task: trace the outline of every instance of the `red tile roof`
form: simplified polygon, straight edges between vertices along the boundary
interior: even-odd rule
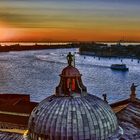
[[[30,102],[30,97],[29,95],[17,94],[0,94],[0,121],[1,125],[3,123],[10,123],[16,125],[14,124],[18,125],[25,126],[27,127],[29,116],[35,106],[37,106],[38,103],[34,102]]]

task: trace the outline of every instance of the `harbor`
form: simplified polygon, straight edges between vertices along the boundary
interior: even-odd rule
[[[139,85],[132,83],[129,90],[129,96],[124,99],[122,99],[111,104],[109,102],[107,94],[102,94],[102,99],[96,96],[95,92],[89,93],[87,88],[82,81],[82,75],[78,69],[76,63],[75,59],[75,55],[70,52],[66,56],[67,60],[67,64],[62,70],[60,76],[60,83],[56,86],[55,91],[51,96],[46,97],[39,103],[30,101],[30,94],[0,94],[0,129],[0,137],[5,140],[15,139],[22,140],[26,140],[45,139],[51,139],[52,134],[54,139],[61,139],[61,137],[66,138],[73,139],[74,136],[78,140],[82,138],[90,140],[102,139],[110,140],[119,139],[117,140],[125,139],[123,140],[140,139],[139,130],[139,110],[140,100],[137,96],[137,88]],[[76,133],[69,133],[71,136],[67,135],[67,132],[71,132],[75,130],[75,126],[77,126]],[[93,129],[94,128],[95,135],[91,133]],[[58,125],[53,125],[55,121]],[[95,126],[91,128],[91,124]],[[65,126],[66,129],[61,129]],[[59,109],[61,112],[57,113]],[[83,131],[80,130],[82,126]],[[63,123],[57,123],[61,121]],[[86,131],[87,127],[89,131]],[[43,128],[46,131],[42,131]],[[80,129],[77,127],[81,126]],[[57,131],[60,131],[58,134]],[[99,77],[97,74],[97,78]]]
[[[19,52],[13,51],[9,52],[1,53],[0,58],[0,93],[19,93],[30,94],[32,101],[38,102],[42,100],[46,97],[54,93],[52,86],[55,87],[59,81],[59,77],[56,76],[56,73],[60,73],[61,69],[65,66],[67,62],[66,62],[65,58],[68,52],[72,52],[75,53],[75,57],[76,65],[83,75],[83,82],[86,83],[87,87],[89,93],[94,94],[102,98],[102,94],[107,94],[108,101],[111,103],[124,99],[129,96],[130,92],[130,86],[133,82],[139,85],[140,77],[140,64],[137,59],[130,59],[126,58],[122,59],[118,58],[104,58],[92,56],[82,55],[78,54],[79,50],[74,48],[69,49],[55,49],[32,51],[23,51]],[[110,69],[111,64],[119,64],[125,63],[130,70],[125,72],[119,71],[115,71]],[[140,97],[140,86],[137,89],[137,96]]]

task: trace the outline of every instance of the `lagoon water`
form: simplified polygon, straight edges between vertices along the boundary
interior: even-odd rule
[[[66,56],[69,51],[74,52],[78,52],[78,49],[51,49],[47,50],[28,51],[0,53],[0,93],[10,93],[31,94],[31,100],[38,102],[54,93],[55,93],[55,88],[59,83],[59,75],[61,71],[67,64]],[[120,58],[101,58],[90,56],[82,56],[76,53],[75,58],[76,56],[76,66],[80,71],[82,73],[82,77],[84,85],[87,86],[88,91],[90,94],[94,94],[102,98],[102,94],[107,94],[107,98],[110,103],[125,99],[129,97],[130,91],[130,87],[133,82],[138,85],[140,85],[140,68],[140,64],[137,59],[132,60],[130,59],[122,59],[122,63]],[[114,71],[110,69],[110,64],[125,63],[129,68],[129,72]],[[137,96],[140,97],[140,86],[137,86]]]

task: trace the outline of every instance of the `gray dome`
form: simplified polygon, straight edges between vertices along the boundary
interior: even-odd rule
[[[32,140],[104,140],[109,138],[117,134],[118,126],[117,119],[110,106],[104,101],[97,97],[93,95],[87,94],[87,88],[83,84],[80,73],[72,64],[73,56],[70,52],[67,57],[68,61],[68,67],[64,68],[60,76],[61,77],[60,82],[56,89],[55,95],[49,97],[44,100],[33,110],[29,120],[29,134]]]
[[[35,139],[44,140],[102,140],[106,139],[110,137],[115,133],[116,133],[118,126],[117,119],[110,106],[105,102],[99,98],[93,95],[88,94],[85,96],[80,96],[82,95],[74,96],[61,97],[53,95],[49,97],[44,100],[33,110],[29,120],[29,129],[30,135],[33,140]]]

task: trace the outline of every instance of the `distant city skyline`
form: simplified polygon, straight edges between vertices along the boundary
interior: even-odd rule
[[[72,1],[64,0],[38,0],[40,1],[34,0],[35,1],[29,0],[1,0],[0,3],[0,41],[43,41],[41,42],[48,41],[52,42],[55,41],[115,41],[119,40],[140,41],[140,10],[139,5],[140,7],[140,1],[136,0],[112,0],[114,1],[108,0],[70,0]]]

